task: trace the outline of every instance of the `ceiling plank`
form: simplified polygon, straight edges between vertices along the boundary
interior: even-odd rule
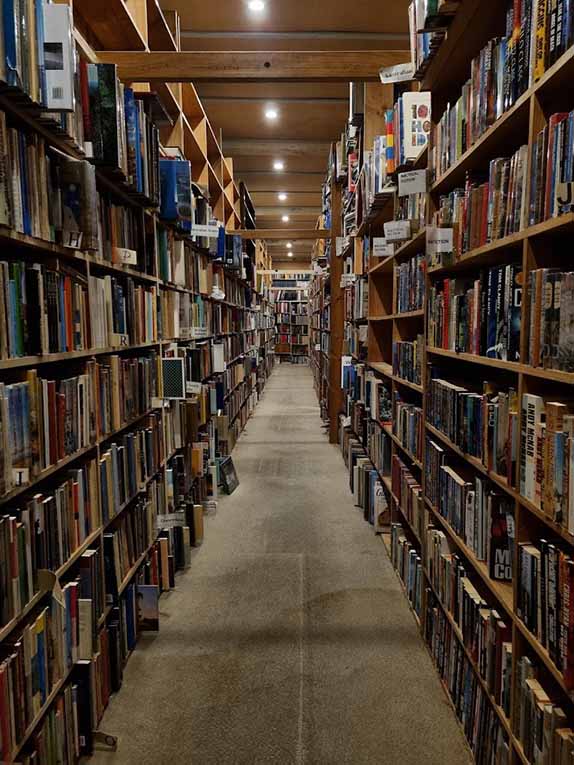
[[[299,240],[311,240],[326,239],[330,238],[331,234],[330,230],[318,229],[294,229],[290,230],[280,229],[262,229],[240,230],[236,230],[230,233],[238,235],[245,239],[280,240],[288,240],[292,241]]]
[[[280,156],[284,158],[298,158],[309,154],[314,155],[320,154],[325,164],[332,144],[324,141],[310,141],[260,140],[256,138],[250,139],[224,140],[223,145],[225,155],[234,157],[247,156],[259,157],[264,156]]]
[[[347,82],[356,80],[378,81],[381,67],[402,63],[411,55],[405,50],[386,51],[382,50],[365,51],[231,51],[215,51],[206,56],[203,51],[166,52],[97,51],[98,60],[104,63],[117,63],[120,78],[129,82],[152,82],[159,79],[164,82],[213,81],[316,81]]]

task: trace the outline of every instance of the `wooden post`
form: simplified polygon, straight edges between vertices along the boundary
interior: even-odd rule
[[[336,256],[336,249],[337,237],[341,235],[342,215],[341,206],[342,192],[341,185],[333,178],[331,184],[331,247],[330,270],[331,294],[329,360],[329,375],[330,389],[329,401],[330,443],[338,444],[339,422],[339,415],[342,410],[343,394],[341,386],[341,360],[344,332],[344,294],[341,288],[341,279],[343,272],[343,259]]]

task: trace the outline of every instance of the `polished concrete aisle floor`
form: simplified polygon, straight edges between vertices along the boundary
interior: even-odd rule
[[[373,535],[352,500],[340,451],[325,438],[308,367],[283,365],[274,372],[254,418],[249,423],[233,456],[241,485],[232,497],[221,500],[216,514],[206,520],[206,538],[189,571],[177,579],[177,589],[161,600],[161,633],[144,637],[130,659],[120,693],[112,701],[101,728],[120,737],[116,754],[97,752],[96,765],[263,764],[271,763],[424,765],[466,765],[469,761],[464,741],[380,540]]]

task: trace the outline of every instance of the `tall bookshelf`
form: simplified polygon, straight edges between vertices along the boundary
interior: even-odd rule
[[[38,102],[33,69],[28,82],[12,80],[0,88],[2,156],[0,238],[3,242],[0,335],[0,644],[4,658],[0,667],[0,758],[5,762],[48,761],[47,749],[67,765],[90,753],[111,693],[120,689],[122,672],[143,627],[137,615],[139,597],[156,598],[175,587],[175,572],[190,565],[190,548],[203,540],[203,514],[217,497],[217,461],[231,452],[272,370],[274,321],[268,283],[257,279],[256,242],[248,253],[232,233],[241,224],[240,196],[230,159],[224,157],[192,84],[135,84],[132,89],[148,144],[141,157],[147,168],[147,185],[137,186],[135,174],[107,161],[89,161],[85,95],[78,89],[74,111],[59,117]],[[74,3],[71,35],[76,52],[75,85],[85,65],[104,61],[106,49],[179,50],[179,17],[146,0],[105,4]],[[191,161],[193,225],[191,232],[161,213],[159,162],[174,153]],[[57,219],[61,199],[81,210],[78,219],[68,209]],[[125,105],[119,83],[112,78],[117,107]],[[119,129],[106,134],[106,150],[118,141]],[[71,196],[79,185],[82,198]]]
[[[294,364],[307,364],[309,360],[309,293],[310,273],[306,272],[300,274],[283,272],[274,276],[272,290],[275,303],[275,312],[276,334],[275,356],[279,359],[280,363],[287,362]]]
[[[454,668],[468,674],[468,685],[481,707],[461,720],[474,757],[481,762],[492,745],[500,762],[537,762],[533,732],[544,715],[546,762],[570,756],[573,720],[571,665],[573,655],[567,598],[574,529],[570,524],[570,501],[564,495],[571,469],[554,474],[558,448],[570,449],[569,421],[553,420],[555,411],[569,415],[573,377],[563,356],[543,353],[537,363],[536,348],[540,310],[531,273],[547,268],[566,274],[563,254],[569,243],[572,212],[531,217],[533,172],[541,173],[532,160],[542,129],[552,129],[551,115],[573,109],[566,83],[572,72],[573,51],[571,38],[533,81],[526,82],[491,125],[480,127],[462,151],[451,144],[452,162],[445,147],[443,114],[447,108],[456,127],[456,103],[471,72],[471,63],[492,38],[503,38],[508,26],[507,6],[462,0],[430,62],[419,74],[421,88],[432,92],[432,144],[408,167],[398,168],[393,181],[405,170],[429,168],[424,218],[411,218],[411,237],[395,244],[392,254],[374,258],[373,240],[385,232],[369,221],[365,229],[357,219],[352,239],[343,244],[350,272],[357,276],[356,255],[368,243],[369,310],[367,347],[348,346],[354,368],[348,371],[347,402],[341,421],[341,439],[349,469],[358,464],[381,485],[385,498],[377,506],[386,524],[381,535],[402,582],[414,614],[459,720],[462,714]],[[512,157],[525,145],[524,164],[512,163],[519,187],[529,200],[498,233],[469,246],[462,218],[449,219],[447,196],[457,188],[461,198],[488,181],[491,161]],[[458,313],[438,336],[439,311],[445,310],[444,279],[449,279],[450,296],[471,306],[469,291],[478,279],[488,295],[488,278],[503,271],[505,280],[520,272],[521,295],[510,289],[503,307],[508,334],[487,357],[484,345],[470,346],[469,319]],[[464,401],[473,393],[496,421],[502,416],[512,445],[494,453],[491,441],[472,442],[483,429],[463,424],[455,431],[445,413],[452,412],[453,384]],[[478,505],[459,506],[454,499],[482,486],[493,518],[502,524],[503,569],[495,569],[492,516],[484,521],[485,537],[477,540],[467,514]],[[424,302],[407,310],[399,308],[398,269],[425,255]],[[560,639],[545,612],[554,603],[557,591],[563,633]],[[404,219],[401,201],[393,195],[383,221]],[[376,522],[367,492],[359,488],[356,502],[365,508],[365,517]],[[407,362],[415,353],[412,345],[399,363],[399,351],[416,341],[417,375],[410,374]],[[546,307],[565,314],[564,291],[561,302],[551,293]],[[545,432],[533,425],[539,406],[546,414]],[[438,255],[436,240],[454,241]],[[477,653],[476,634],[484,641],[486,654]],[[509,327],[519,312],[519,333]],[[506,194],[510,208],[517,196],[512,190]],[[472,729],[478,713],[484,729]],[[550,210],[555,203],[554,186],[550,186]],[[520,28],[510,25],[516,40],[520,40]],[[497,656],[494,668],[482,659]],[[540,612],[531,606],[538,596]],[[434,151],[442,136],[442,152]],[[566,403],[565,411],[551,402]],[[558,570],[554,555],[563,562]]]

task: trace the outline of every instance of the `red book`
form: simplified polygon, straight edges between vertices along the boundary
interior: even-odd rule
[[[58,415],[56,397],[56,386],[54,381],[48,381],[48,399],[49,421],[48,425],[50,438],[50,463],[55,464],[58,460],[58,450],[57,431]]]

